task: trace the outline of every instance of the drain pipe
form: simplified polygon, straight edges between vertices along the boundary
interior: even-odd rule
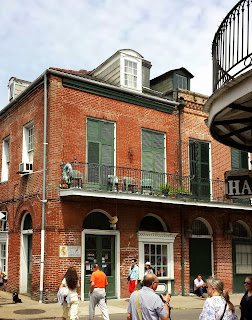
[[[179,112],[179,169],[180,183],[180,187],[182,187],[183,180],[182,179],[182,173],[183,175],[182,166],[182,116],[183,110],[185,106],[184,98],[180,96],[180,105],[178,106]],[[186,295],[185,294],[185,284],[184,265],[184,221],[182,209],[180,209],[181,232],[181,276],[182,292],[182,296]]]
[[[47,141],[47,72],[45,72],[44,77],[44,128],[43,149],[43,194],[41,202],[42,202],[42,213],[41,234],[41,250],[40,281],[40,297],[39,302],[42,303],[43,299],[43,290],[44,272],[44,268],[45,246],[45,220],[46,202],[47,204],[46,195],[46,163]]]

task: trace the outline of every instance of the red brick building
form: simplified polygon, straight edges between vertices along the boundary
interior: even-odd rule
[[[251,207],[249,203],[236,203],[225,198],[224,172],[233,168],[246,168],[249,164],[248,154],[222,145],[212,139],[204,122],[207,115],[201,111],[207,97],[190,91],[190,80],[193,76],[184,68],[172,70],[150,81],[151,64],[138,53],[132,50],[120,50],[91,72],[66,70],[51,68],[47,70],[27,87],[28,83],[12,77],[9,86],[9,104],[0,111],[1,158],[0,210],[7,213],[7,221],[1,221],[0,242],[0,263],[9,275],[7,290],[31,294],[31,298],[46,301],[54,300],[61,280],[69,266],[76,266],[80,279],[80,292],[82,300],[87,298],[92,263],[98,263],[109,277],[108,296],[122,298],[129,296],[126,280],[131,258],[137,257],[141,279],[144,273],[144,262],[150,261],[161,282],[166,283],[169,291],[175,294],[188,294],[192,288],[192,281],[200,271],[205,278],[213,274],[223,279],[228,289],[236,293],[243,289],[242,282],[245,275],[251,273],[252,241]],[[15,96],[22,85],[24,90]]]

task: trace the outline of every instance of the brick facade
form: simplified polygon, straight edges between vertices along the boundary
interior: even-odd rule
[[[60,165],[73,161],[87,162],[87,140],[86,131],[87,117],[113,121],[116,125],[116,166],[141,170],[141,129],[145,128],[165,133],[166,137],[166,171],[171,174],[179,174],[178,153],[179,129],[179,115],[176,110],[171,114],[63,86],[61,76],[49,75],[48,83],[47,162],[46,181],[45,248],[44,301],[53,301],[65,272],[70,265],[74,265],[81,279],[84,266],[81,258],[59,258],[59,245],[82,246],[83,222],[89,213],[95,211],[105,212],[111,216],[118,216],[116,228],[120,232],[119,263],[120,274],[115,276],[120,279],[120,298],[129,297],[126,280],[131,259],[135,257],[139,259],[138,233],[141,221],[148,214],[157,215],[166,226],[168,233],[177,234],[173,243],[174,266],[174,279],[172,279],[175,294],[182,294],[182,245],[184,253],[184,290],[187,295],[190,291],[190,279],[189,236],[187,231],[194,220],[200,218],[208,222],[212,230],[213,256],[213,274],[224,280],[226,289],[233,291],[232,246],[232,238],[224,235],[229,222],[243,221],[252,231],[251,212],[242,208],[238,209],[222,206],[192,205],[182,201],[157,202],[146,200],[120,199],[120,194],[111,199],[97,195],[70,197],[60,197],[60,188],[62,169]],[[26,212],[30,213],[33,225],[32,244],[32,266],[31,295],[33,299],[39,299],[42,199],[43,138],[44,104],[44,90],[42,84],[20,101],[16,102],[9,110],[3,113],[0,122],[1,142],[5,137],[10,136],[10,148],[9,181],[0,183],[0,209],[8,211],[9,233],[8,258],[8,291],[20,291],[20,278],[23,272],[20,268],[22,229],[22,220]],[[183,154],[187,156],[183,161],[184,176],[189,174],[187,143],[190,138],[211,142],[211,173],[213,179],[223,179],[223,173],[231,168],[230,148],[221,145],[212,139],[204,122],[208,116],[201,111],[207,97],[184,90],[180,90],[179,97],[184,97],[185,105],[182,115],[182,130]],[[31,120],[34,120],[34,174],[23,176],[17,174],[19,164],[22,160],[22,144],[23,126]],[[182,224],[185,231],[182,244]],[[80,292],[84,290],[82,285]]]

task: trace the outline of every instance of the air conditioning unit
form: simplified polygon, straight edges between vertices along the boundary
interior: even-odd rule
[[[33,163],[27,163],[23,162],[25,163],[20,163],[19,166],[19,173],[28,173],[33,172]]]

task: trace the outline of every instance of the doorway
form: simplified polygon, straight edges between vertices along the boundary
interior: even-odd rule
[[[190,274],[190,292],[194,292],[194,280],[198,274],[201,274],[204,281],[212,275],[212,241],[209,229],[205,223],[201,219],[197,219],[192,222],[191,229],[192,234],[189,240],[189,252]]]
[[[31,295],[32,269],[32,232],[33,234],[32,219],[30,213],[27,212],[24,216],[22,223],[21,244],[21,255],[20,268],[22,276],[20,278],[20,293]]]
[[[115,289],[115,235],[105,235],[85,234],[85,269],[84,292],[84,300],[88,299],[88,294],[90,287],[90,279],[92,272],[92,264],[98,264],[100,268],[107,276],[108,284],[106,291],[107,298],[116,298]]]

